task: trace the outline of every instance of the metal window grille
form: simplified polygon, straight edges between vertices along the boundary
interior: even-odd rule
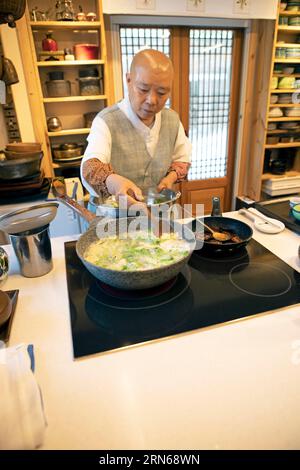
[[[143,49],[156,49],[164,53],[168,56],[170,56],[170,28],[142,27],[130,27],[120,26],[120,39],[122,63],[123,79],[123,87],[126,91],[126,83],[125,74],[129,71],[131,62],[134,54]]]
[[[227,171],[227,146],[229,122],[230,100],[230,89],[233,39],[233,30],[190,29],[189,61],[190,68],[189,77],[190,88],[189,93],[190,102],[189,115],[189,136],[191,140],[193,149],[192,154],[192,164],[187,178],[191,180],[224,177]]]

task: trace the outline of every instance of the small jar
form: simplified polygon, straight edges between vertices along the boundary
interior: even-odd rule
[[[65,48],[64,51],[65,56],[65,60],[71,60],[69,61],[75,60],[75,57],[72,51],[73,50],[69,48]]]
[[[103,94],[103,90],[102,81],[99,77],[86,77],[82,78],[78,78],[79,83],[80,95],[84,96],[97,95]]]

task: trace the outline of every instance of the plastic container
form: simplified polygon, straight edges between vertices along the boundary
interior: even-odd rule
[[[70,81],[66,80],[53,80],[46,82],[46,84],[48,97],[57,97],[70,96],[71,94],[71,85]]]
[[[101,79],[97,77],[87,77],[83,78],[78,78],[79,83],[80,95],[84,96],[99,95],[103,94],[103,84],[102,79]]]

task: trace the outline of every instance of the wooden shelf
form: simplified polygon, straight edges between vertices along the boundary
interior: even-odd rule
[[[289,171],[283,174],[279,175],[278,175],[270,173],[263,173],[261,179],[263,180],[272,179],[276,178],[274,179],[285,177],[291,177],[300,176],[300,172],[294,171]]]
[[[288,33],[292,33],[290,34],[296,33],[300,33],[300,26],[296,26],[282,25],[278,25],[278,31]],[[300,16],[300,14],[299,12],[297,16]]]
[[[92,30],[101,28],[101,23],[98,21],[91,22],[87,21],[31,21],[30,24],[32,28],[43,29],[51,29],[72,30],[70,29],[77,30]]]
[[[300,116],[298,117],[268,117],[267,121],[268,120],[270,122],[279,122],[284,121],[282,122],[296,121],[300,121]]]
[[[36,62],[36,63],[38,67],[61,66],[71,66],[92,65],[97,65],[104,64],[104,60],[96,59],[94,60],[77,60],[71,61],[67,60],[55,61],[40,61]]]
[[[281,48],[279,47],[286,48],[300,48],[300,43],[289,43],[281,42],[277,42],[276,44],[276,48]],[[300,17],[300,14],[299,15]]]
[[[48,136],[50,137],[59,136],[76,135],[83,134],[89,134],[90,130],[90,128],[80,128],[78,129],[65,129],[60,131],[52,132],[48,132]]]
[[[300,77],[300,73],[298,74],[287,74],[281,73],[283,74],[278,73],[277,75],[277,73],[273,73],[273,75],[271,76],[276,77],[296,77],[294,78]],[[300,66],[300,62],[299,60],[299,64]]]
[[[300,103],[294,104],[295,103],[287,104],[283,104],[276,102],[278,103],[270,104],[269,103],[269,107],[274,107],[287,108],[300,107]]]
[[[286,148],[300,147],[300,142],[290,142],[288,143],[269,144],[266,144],[265,147],[267,149]]]
[[[77,161],[71,162],[67,163],[67,162],[62,163],[52,162],[52,165],[54,169],[57,168],[62,168],[79,167],[81,164],[82,159]]]
[[[88,95],[86,96],[70,96],[64,97],[44,98],[43,101],[45,103],[54,103],[67,102],[86,101],[99,100],[103,100],[107,99],[107,95]]]
[[[300,16],[300,11],[292,11],[283,10],[279,11],[279,16]]]
[[[281,58],[283,59],[279,58],[274,59],[274,63],[282,63],[299,64],[300,62],[300,54],[298,58],[285,58],[287,59]],[[300,50],[300,46],[299,44],[299,48]],[[300,34],[300,31],[299,32]]]
[[[289,93],[300,92],[300,88],[288,89],[289,88],[283,89],[285,88],[281,88],[279,89],[271,89],[270,92],[273,93]]]
[[[300,133],[300,129],[298,130],[290,129],[284,130],[286,129],[276,129],[272,130],[266,130],[266,132],[268,135],[283,134],[288,134],[290,136],[294,136]]]

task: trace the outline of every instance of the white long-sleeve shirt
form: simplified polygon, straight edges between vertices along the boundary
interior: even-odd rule
[[[93,121],[90,133],[87,139],[88,143],[81,165],[81,176],[83,184],[92,195],[96,195],[92,187],[87,183],[82,174],[83,163],[92,158],[97,158],[103,163],[110,164],[112,142],[110,130],[104,120],[98,114]],[[151,157],[154,156],[159,137],[161,125],[161,112],[157,113],[152,128],[145,125],[132,110],[128,96],[118,103],[118,107],[121,109],[144,140],[148,152]],[[173,162],[178,162],[189,163],[191,155],[191,144],[188,138],[186,137],[182,123],[180,122],[176,141],[172,158]]]

